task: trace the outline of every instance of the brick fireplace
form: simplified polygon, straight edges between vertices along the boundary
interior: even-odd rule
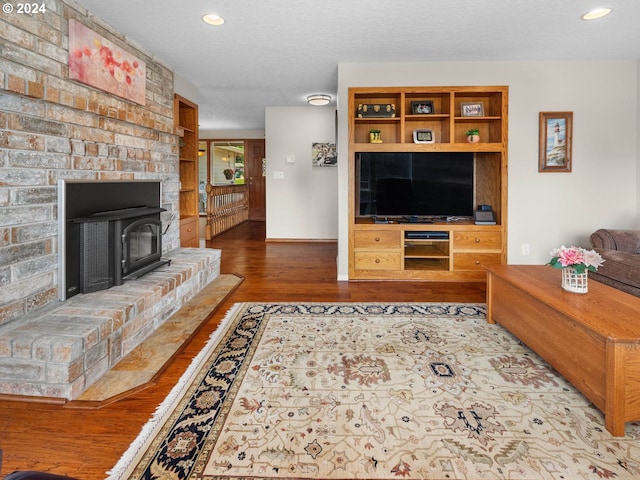
[[[53,0],[47,3],[47,15],[11,15],[0,18],[3,62],[0,88],[0,392],[72,398],[129,350],[177,308],[215,277],[220,253],[205,249],[180,249],[178,222],[170,221],[178,212],[179,191],[178,146],[173,117],[174,73],[159,60],[71,0]],[[163,229],[161,255],[173,262],[136,280],[106,290],[78,295],[60,302],[60,292],[68,287],[59,270],[59,183],[67,181],[97,182],[154,181],[162,185],[158,208]],[[68,78],[68,19],[78,21],[146,63],[146,98],[141,105],[74,81]]]
[[[172,262],[139,278],[108,289],[87,294],[79,294],[64,302],[59,302],[13,322],[0,332],[0,393],[7,394],[74,399],[151,334],[185,303],[192,298],[220,274],[220,250],[198,249],[175,249],[165,255]]]
[[[5,394],[75,399],[151,334],[177,310],[217,277],[220,269],[220,252],[212,249],[178,248],[167,252],[162,250],[161,196],[162,186],[160,181],[101,181],[81,182],[71,180],[58,182],[58,245],[59,301],[24,315],[0,327],[0,393]],[[170,220],[165,229],[171,228]]]

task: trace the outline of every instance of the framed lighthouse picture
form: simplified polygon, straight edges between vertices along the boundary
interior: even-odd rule
[[[571,172],[572,164],[572,144],[573,112],[540,112],[539,117],[539,172]]]

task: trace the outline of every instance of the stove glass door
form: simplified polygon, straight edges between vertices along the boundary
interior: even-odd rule
[[[156,219],[140,219],[126,227],[123,233],[124,248],[123,269],[123,275],[136,270],[158,259],[161,253],[160,232],[161,225]]]

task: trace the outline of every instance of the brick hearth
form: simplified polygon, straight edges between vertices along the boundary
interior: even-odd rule
[[[76,296],[7,325],[0,326],[0,393],[7,394],[74,399],[145,339],[169,317],[220,274],[220,251],[211,249],[178,249],[163,255],[172,263],[135,280],[127,281],[122,285],[98,292]]]

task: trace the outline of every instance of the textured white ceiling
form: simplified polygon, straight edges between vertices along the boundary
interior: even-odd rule
[[[302,106],[310,93],[329,93],[335,98],[337,86],[337,64],[342,63],[460,61],[499,61],[640,59],[640,0],[601,0],[614,11],[611,15],[598,21],[586,22],[579,17],[588,10],[601,5],[599,0],[233,0],[76,0],[78,4],[108,23],[162,61],[199,90],[200,128],[209,130],[263,129],[265,106]],[[217,13],[226,19],[224,26],[213,28],[200,20],[205,13]]]

